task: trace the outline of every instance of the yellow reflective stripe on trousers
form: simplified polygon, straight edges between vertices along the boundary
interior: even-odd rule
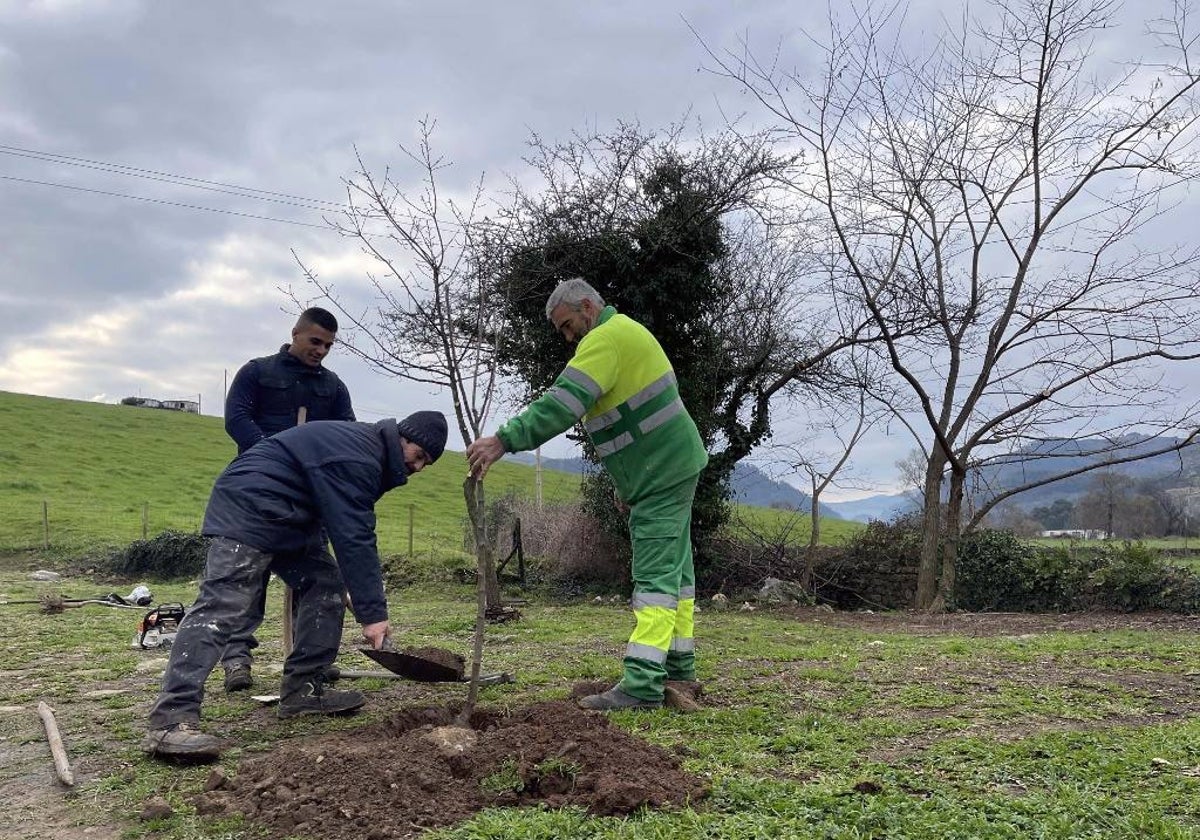
[[[674,631],[676,613],[674,609],[661,606],[646,606],[635,609],[636,625],[626,649],[626,656],[642,659],[660,664],[665,662]]]
[[[694,587],[686,587],[681,589],[681,597],[676,611],[673,642],[670,649],[677,652],[694,652],[694,618],[695,604],[694,597],[683,597],[685,590],[694,595]]]

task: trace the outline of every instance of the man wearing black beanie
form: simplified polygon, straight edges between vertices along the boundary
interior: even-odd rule
[[[367,641],[378,650],[389,635],[388,612],[376,542],[374,506],[378,499],[436,460],[444,452],[448,424],[440,412],[421,411],[398,421],[387,419],[374,424],[340,421],[313,422],[280,432],[239,455],[215,481],[201,532],[212,539],[198,596],[179,627],[157,701],[151,709],[144,749],[154,757],[195,761],[217,759],[221,741],[198,730],[204,684],[268,570],[276,574],[297,592],[294,646],[284,665],[278,716],[347,713],[366,702],[361,692],[327,689],[321,669],[341,645],[342,584],[349,591],[355,616]],[[338,565],[320,562],[303,547],[329,535]]]

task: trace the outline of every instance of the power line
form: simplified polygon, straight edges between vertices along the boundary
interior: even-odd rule
[[[62,163],[111,174],[142,178],[184,187],[202,189],[248,199],[268,201],[317,212],[348,213],[348,207],[343,204],[277,191],[265,190],[158,170],[107,162],[94,159],[8,145],[0,144],[0,154],[53,163]],[[0,179],[172,206],[294,225],[331,230],[328,225],[311,223],[161,199],[7,175],[0,175]],[[446,227],[464,229],[464,225],[456,221],[441,219],[438,224]],[[365,238],[372,239],[389,237],[388,233],[364,233]]]
[[[58,188],[113,197],[118,197],[151,203],[224,214],[246,218],[269,221],[326,230],[331,230],[328,225],[311,223],[223,209],[166,200],[64,184],[16,177],[7,175],[0,175],[0,179],[17,182]]]
[[[49,162],[57,162],[117,174],[148,179],[219,192],[234,190],[237,195],[299,206],[293,202],[302,202],[307,205],[324,205],[324,207],[310,207],[309,209],[342,210],[344,206],[340,203],[269,190],[265,190],[162,171],[19,147],[0,144],[0,153]]]

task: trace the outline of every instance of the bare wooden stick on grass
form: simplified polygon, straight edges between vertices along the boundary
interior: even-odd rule
[[[46,731],[58,778],[65,786],[74,786],[73,776],[62,739],[51,707],[43,701],[39,701],[37,709]]]

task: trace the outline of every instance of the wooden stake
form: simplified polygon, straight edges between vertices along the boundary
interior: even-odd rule
[[[54,717],[53,710],[43,701],[39,701],[37,710],[45,729],[52,754],[58,779],[65,785],[70,787],[75,784],[63,742]]]
[[[282,643],[283,657],[285,661],[292,651],[294,638],[293,633],[293,589],[285,584],[284,589]],[[299,406],[297,413],[297,425],[302,425],[306,422],[307,414],[307,406]]]

